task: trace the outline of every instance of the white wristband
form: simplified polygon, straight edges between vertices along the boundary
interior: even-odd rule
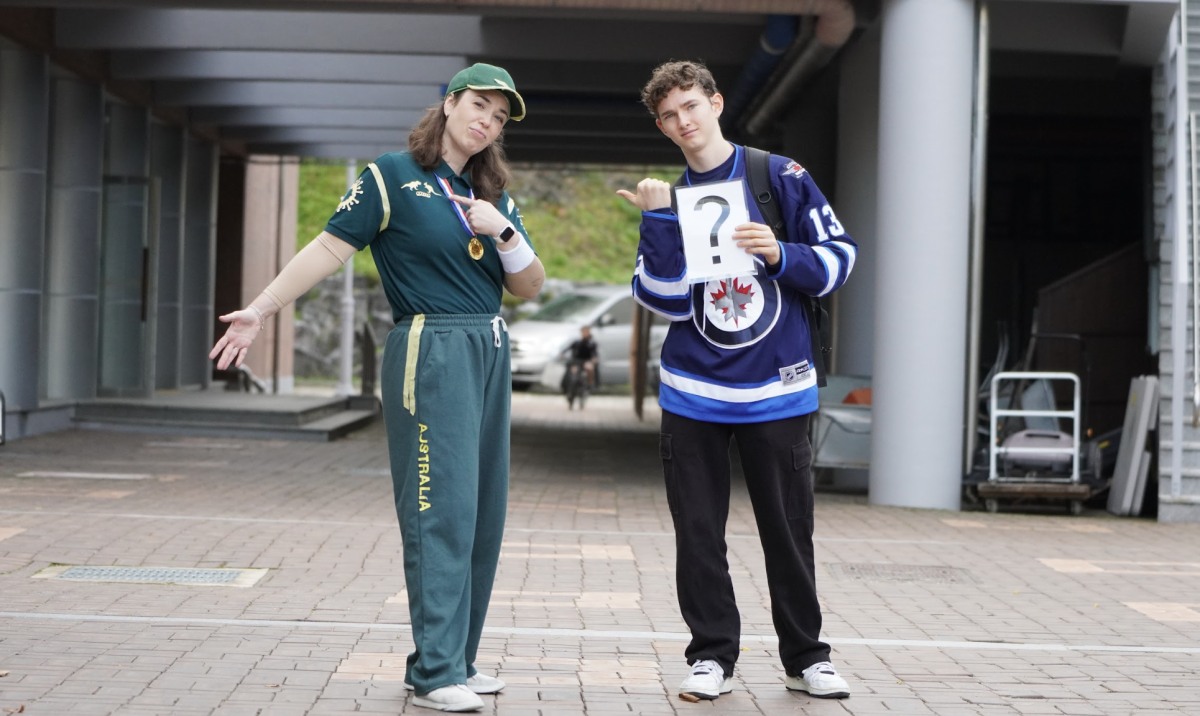
[[[518,273],[532,264],[537,257],[532,248],[518,232],[518,246],[508,251],[498,250],[498,254],[505,272],[511,274]]]

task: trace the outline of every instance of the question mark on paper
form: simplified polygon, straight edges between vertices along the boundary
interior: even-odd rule
[[[710,246],[714,248],[718,247],[718,235],[720,230],[730,213],[730,206],[727,200],[718,196],[706,196],[697,201],[695,205],[695,211],[701,211],[704,206],[710,204],[717,204],[721,209],[721,213],[712,227],[710,231]],[[712,257],[713,264],[718,264],[722,262],[719,254]]]

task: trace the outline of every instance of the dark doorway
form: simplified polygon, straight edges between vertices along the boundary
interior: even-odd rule
[[[1048,294],[1076,305],[1089,302],[1087,292],[1101,290],[1119,293],[1122,312],[1098,316],[1074,311],[1052,310],[1054,326],[1042,322],[1038,331],[1081,334],[1083,340],[1070,345],[1040,341],[1032,368],[1078,372],[1087,385],[1085,398],[1095,404],[1082,427],[1099,432],[1119,426],[1130,377],[1153,369],[1146,352],[1148,251],[1124,251],[1120,260],[1137,264],[1120,273],[1119,285],[1100,287],[1095,280],[1056,283],[1132,245],[1149,246],[1150,126],[1151,94],[1149,69],[1118,66],[1115,59],[994,52],[990,96],[981,360],[985,371],[994,360],[1002,331],[1013,347],[1007,368],[1025,355],[1041,290],[1054,284],[1060,288]],[[1120,361],[1105,361],[1099,374],[1093,360],[1091,380],[1084,375],[1083,351],[1118,353]]]

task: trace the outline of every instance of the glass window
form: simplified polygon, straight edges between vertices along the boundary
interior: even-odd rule
[[[635,304],[633,297],[627,297],[614,305],[607,311],[605,315],[610,315],[613,319],[608,325],[632,325]]]
[[[565,294],[552,300],[536,313],[524,320],[551,322],[583,322],[594,309],[603,302],[604,298],[585,294]]]

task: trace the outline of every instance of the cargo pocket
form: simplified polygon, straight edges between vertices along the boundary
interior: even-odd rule
[[[676,467],[672,451],[672,436],[667,434],[660,434],[660,457],[663,463],[664,475],[669,510],[672,515],[678,514],[678,489],[676,473]]]
[[[813,494],[811,470],[812,456],[811,444],[807,440],[791,447],[793,472],[788,495],[786,515],[787,520],[806,519],[813,517]]]

